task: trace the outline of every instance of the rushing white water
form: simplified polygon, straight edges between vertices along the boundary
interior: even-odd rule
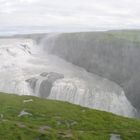
[[[122,115],[124,116],[135,117],[136,111],[134,107],[130,103],[125,96],[123,89],[115,83],[94,74],[88,73],[84,69],[67,62],[64,60],[52,55],[47,55],[42,52],[41,48],[34,43],[34,41],[27,39],[0,39],[0,91],[11,93],[33,95],[51,99],[61,100],[66,101],[84,106],[101,110],[112,112],[116,114]]]
[[[110,86],[110,87],[108,86],[103,88],[102,85],[94,83],[91,86],[91,88],[85,81],[78,79],[73,78],[75,79],[70,78],[72,79],[67,79],[59,80],[55,82],[51,91],[49,98],[54,99],[71,102],[72,103],[78,104],[86,107],[93,108],[97,109],[111,112],[125,116],[129,116],[134,117],[135,112],[136,114],[135,110],[127,100],[124,93],[122,89],[116,85],[113,84],[107,81]],[[113,88],[111,88],[112,85]]]
[[[28,94],[29,94],[29,90],[27,87],[27,83],[25,82],[25,78],[23,69],[22,69],[26,63],[26,61],[29,57],[30,55],[30,50],[33,45],[33,43],[31,40],[27,40],[9,39],[1,39],[0,42],[0,91],[2,91],[10,93]],[[26,44],[31,47],[29,48],[21,45]]]

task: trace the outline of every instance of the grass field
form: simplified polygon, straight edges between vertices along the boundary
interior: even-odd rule
[[[109,113],[90,109],[64,102],[50,100],[42,99],[36,97],[28,96],[22,96],[0,93],[0,140],[110,140],[110,134],[114,133],[120,135],[122,140],[140,140],[140,120],[130,119],[122,117]],[[28,114],[21,115],[21,111]]]

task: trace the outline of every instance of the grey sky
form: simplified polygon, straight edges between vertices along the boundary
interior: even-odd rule
[[[57,28],[72,29],[72,28],[77,29],[87,28],[91,29],[102,28],[111,29],[134,28],[139,28],[140,26],[140,0],[0,0],[0,26],[1,28],[5,26],[44,26]]]

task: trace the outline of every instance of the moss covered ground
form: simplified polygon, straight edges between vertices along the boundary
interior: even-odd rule
[[[0,93],[0,140],[110,140],[110,134],[114,133],[120,135],[122,140],[140,140],[140,120],[126,118],[109,113],[86,108],[75,105],[69,103],[57,101],[42,99],[36,97],[28,96],[22,96],[14,95],[10,94]],[[31,114],[22,115],[20,116],[21,111]]]

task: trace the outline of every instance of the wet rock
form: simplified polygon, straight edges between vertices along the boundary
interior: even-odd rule
[[[29,78],[31,79],[27,79],[26,82],[28,82],[30,86],[34,93],[35,91],[36,84],[38,80],[37,78]]]
[[[40,74],[40,76],[45,77],[49,74],[46,72],[44,72]]]
[[[64,78],[64,75],[59,73],[51,72],[49,73],[48,73],[47,77],[49,77],[47,78],[53,82],[58,79],[60,79]]]
[[[28,82],[30,87],[36,95],[41,97],[45,97],[45,98],[49,96],[52,88],[53,84],[56,80],[64,78],[64,75],[59,73],[51,72],[47,73],[49,72],[44,72],[39,75],[42,77],[36,77],[38,78],[34,77],[26,80],[26,82]]]
[[[49,81],[49,79],[45,79],[47,80],[43,80],[40,85],[39,89],[39,93],[40,97],[48,97],[50,93],[52,86],[52,82]]]
[[[46,77],[44,78],[46,79],[43,79],[39,87],[39,93],[41,97],[48,97],[50,94],[52,87],[53,84],[56,80],[64,78],[64,75],[62,74],[51,72],[49,73],[48,73]]]

